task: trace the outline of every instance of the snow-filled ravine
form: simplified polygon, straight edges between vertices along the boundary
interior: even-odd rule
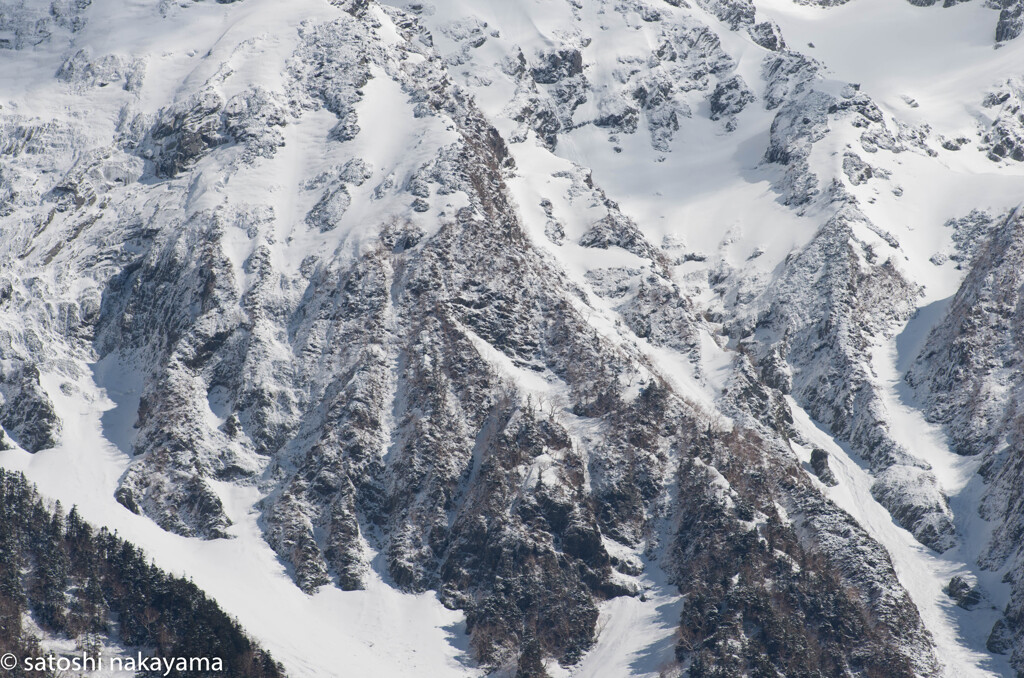
[[[818,424],[791,398],[787,398],[798,429],[808,444],[826,450],[839,483],[834,487],[820,486],[829,497],[856,518],[888,551],[901,583],[910,594],[939,648],[948,678],[1009,676],[1013,672],[1005,658],[986,651],[986,642],[994,623],[1000,618],[1010,593],[1002,578],[1004,571],[981,570],[975,560],[990,536],[991,528],[977,511],[984,484],[977,471],[982,459],[962,456],[951,452],[942,429],[924,418],[903,378],[906,369],[945,305],[942,300],[922,308],[892,341],[876,347],[872,366],[881,389],[893,436],[913,455],[930,466],[950,504],[958,536],[957,546],[941,554],[924,546],[907,531],[895,523],[886,509],[872,496],[871,488],[875,480],[865,463]],[[955,575],[977,583],[983,600],[971,610],[964,609],[944,590]],[[812,449],[793,442],[794,449],[809,468]]]

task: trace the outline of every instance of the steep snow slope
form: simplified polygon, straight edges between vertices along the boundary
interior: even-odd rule
[[[190,574],[297,675],[335,675],[338,665],[389,675],[643,675],[762,670],[903,675],[1011,675],[986,638],[1007,601],[1005,628],[1023,612],[995,575],[977,569],[988,527],[977,517],[981,481],[898,385],[910,359],[895,350],[942,318],[917,312],[955,294],[973,241],[1022,198],[1021,42],[993,36],[1014,18],[977,0],[945,7],[873,0],[792,4],[783,0],[476,2],[91,2],[0,2],[6,40],[0,79],[0,257],[0,422],[10,443],[2,463],[25,470],[47,492],[147,547],[164,567]],[[941,590],[955,574],[978,580],[984,605],[961,612]],[[838,460],[833,490],[813,478],[809,443]]]

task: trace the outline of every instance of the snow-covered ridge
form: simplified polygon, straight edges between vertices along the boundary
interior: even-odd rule
[[[933,424],[940,403],[969,401],[966,380],[933,384],[938,371],[925,357],[914,366],[914,384],[931,383],[923,411],[896,388],[913,358],[889,349],[935,324],[931,353],[956,340],[942,326],[969,312],[971,284],[990,266],[979,244],[1022,198],[1020,3],[791,2],[787,0],[472,2],[110,2],[0,2],[0,414],[7,465],[24,469],[45,491],[145,545],[165,567],[192,575],[298,675],[331,675],[339,656],[311,646],[333,634],[367,671],[386,644],[384,675],[461,675],[493,670],[522,675],[696,674],[710,664],[748,672],[763,655],[780,672],[889,670],[891,675],[1006,675],[1021,662],[1018,598],[974,562],[1001,571],[1018,521],[1010,465],[985,465],[1002,491],[984,493],[974,459],[958,460]],[[972,580],[991,609],[955,612],[939,587],[955,574]],[[776,634],[795,633],[811,652],[772,655]],[[977,512],[982,495],[999,537],[989,544]],[[828,490],[813,475],[830,456],[838,462]],[[623,638],[630,619],[645,624],[642,638]],[[949,317],[937,312],[966,280]],[[216,564],[225,556],[241,563],[236,576]],[[257,585],[274,592],[255,602],[245,594]],[[846,620],[848,637],[827,633]]]

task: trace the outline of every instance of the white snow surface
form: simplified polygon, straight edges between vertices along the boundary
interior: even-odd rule
[[[671,668],[678,624],[682,609],[682,599],[675,588],[664,581],[660,572],[651,563],[648,568],[656,578],[645,578],[643,598],[621,597],[604,602],[600,610],[596,644],[578,665],[569,669],[564,669],[553,662],[546,667],[554,678],[618,678],[624,676],[659,676]]]

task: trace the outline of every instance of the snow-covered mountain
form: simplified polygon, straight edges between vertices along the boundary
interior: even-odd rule
[[[1024,671],[1024,499],[1020,470],[1024,232],[1024,0],[237,0],[0,0],[0,465],[23,472],[47,495],[145,549],[160,568],[190,577],[295,676],[1012,676]]]

